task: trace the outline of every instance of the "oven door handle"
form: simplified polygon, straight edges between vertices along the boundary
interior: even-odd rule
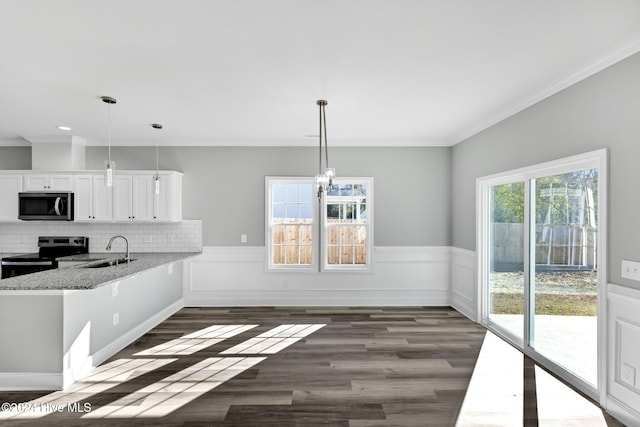
[[[60,216],[61,215],[60,208],[61,197],[56,197],[55,204],[54,203],[54,208],[56,215]]]
[[[11,261],[1,261],[1,265],[4,266],[31,266],[48,265],[52,265],[52,261],[31,261],[27,262]]]

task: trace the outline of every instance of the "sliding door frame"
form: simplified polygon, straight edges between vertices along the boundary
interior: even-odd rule
[[[476,249],[478,266],[477,287],[477,321],[556,375],[598,402],[604,407],[606,403],[607,346],[606,327],[606,285],[608,256],[607,255],[607,203],[608,152],[606,148],[527,167],[477,178],[476,183]],[[559,365],[535,351],[529,344],[533,331],[531,321],[533,311],[530,287],[531,275],[535,273],[535,262],[530,239],[535,226],[531,218],[532,208],[529,203],[532,186],[537,178],[591,168],[598,168],[598,203],[597,264],[598,268],[597,303],[597,383],[596,388]],[[524,280],[524,302],[525,306],[523,340],[515,336],[489,319],[489,270],[490,242],[489,223],[490,219],[489,204],[489,191],[492,186],[524,181],[525,199],[524,221],[527,232],[524,233],[524,259],[525,263]]]

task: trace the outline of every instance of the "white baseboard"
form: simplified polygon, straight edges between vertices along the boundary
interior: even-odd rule
[[[391,306],[450,306],[449,292],[445,291],[382,290],[348,291],[337,292],[333,290],[325,291],[312,290],[314,291],[264,291],[259,293],[253,292],[230,292],[224,291],[195,296],[190,299],[185,299],[185,306],[189,307],[204,306],[245,306],[250,307],[255,306],[305,307],[324,306],[340,307],[353,306],[368,307]]]
[[[2,372],[0,375],[0,391],[42,391],[58,390],[62,389],[63,381],[63,373],[36,373],[20,372],[14,373]]]
[[[629,427],[640,427],[640,412],[637,411],[620,402],[616,399],[608,395],[606,403],[606,409],[610,414]]]

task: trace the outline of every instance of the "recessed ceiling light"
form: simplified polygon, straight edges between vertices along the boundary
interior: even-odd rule
[[[58,126],[56,127],[60,130],[67,131],[73,130],[70,127],[66,126]]]

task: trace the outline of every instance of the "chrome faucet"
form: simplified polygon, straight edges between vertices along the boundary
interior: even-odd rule
[[[106,248],[107,252],[111,250],[112,242],[117,238],[123,238],[126,244],[126,249],[125,260],[128,264],[130,260],[129,248],[129,244],[127,238],[121,235],[112,236]]]

